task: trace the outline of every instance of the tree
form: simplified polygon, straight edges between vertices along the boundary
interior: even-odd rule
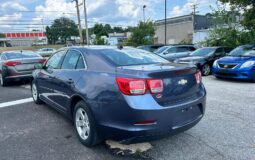
[[[0,34],[0,38],[5,38],[5,34],[1,33]]]
[[[221,2],[227,4],[225,3],[229,3],[232,7],[233,8],[239,8],[243,10],[244,11],[243,15],[244,19],[242,21],[243,26],[250,30],[255,30],[255,1],[253,0],[218,0]]]
[[[95,35],[100,37],[103,36],[108,36],[108,33],[104,25],[102,24],[97,24],[99,23],[95,24],[95,27],[94,25],[93,30]]]
[[[53,36],[55,39],[55,35],[57,37],[61,39],[65,44],[67,39],[70,39],[71,36],[77,36],[79,35],[78,30],[78,28],[74,21],[70,19],[65,17],[62,17],[58,19],[55,19],[50,29],[51,32],[54,36]]]
[[[58,39],[58,37],[57,32],[56,32],[52,29],[50,28],[52,27],[46,26],[46,35],[48,39],[49,44],[55,44]]]
[[[154,29],[154,25],[152,21],[148,21],[144,22],[140,21],[137,27],[134,27],[132,30],[132,34],[128,41],[128,45],[136,46],[143,45],[153,44],[154,40],[155,31]]]

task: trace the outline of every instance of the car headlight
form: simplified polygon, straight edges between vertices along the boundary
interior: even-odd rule
[[[240,68],[245,68],[250,67],[254,65],[255,65],[255,61],[248,61],[244,63],[243,63]]]
[[[219,67],[218,66],[218,61],[216,61],[218,60],[214,61],[213,66],[215,68]]]

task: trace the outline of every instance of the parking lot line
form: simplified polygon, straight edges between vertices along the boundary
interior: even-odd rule
[[[0,108],[9,107],[10,106],[26,103],[34,101],[33,100],[33,98],[25,98],[27,99],[22,99],[8,102],[0,103]]]

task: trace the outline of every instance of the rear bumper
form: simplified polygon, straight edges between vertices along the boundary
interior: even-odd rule
[[[240,79],[246,80],[250,80],[255,78],[255,69],[227,69],[213,68],[213,70],[212,71],[214,76],[225,78]]]
[[[23,75],[17,75],[5,77],[6,80],[12,80],[12,81],[24,79],[32,79],[32,74],[25,74]]]
[[[118,114],[118,117],[122,117],[122,120],[127,119],[123,122],[119,121],[112,121],[101,124],[98,127],[99,130],[105,138],[119,141],[123,143],[134,143],[155,140],[163,137],[168,136],[174,135],[189,129],[197,124],[201,120],[205,113],[206,101],[206,93],[201,97],[188,103],[173,106],[169,107],[161,107],[161,109],[146,110],[132,109],[123,113],[116,111],[112,111],[113,113]],[[134,125],[134,122],[140,121],[145,120],[155,120],[156,122],[155,124],[147,125]]]

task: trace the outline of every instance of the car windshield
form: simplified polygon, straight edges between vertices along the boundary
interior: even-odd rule
[[[191,53],[190,56],[206,56],[214,52],[215,52],[216,48],[203,48],[199,49]]]
[[[37,58],[40,56],[36,54],[32,52],[33,53],[27,52],[21,52],[23,53],[19,52],[18,53],[16,52],[7,52],[9,53],[5,53],[5,55],[7,58],[8,59],[13,59],[28,58]]]
[[[168,47],[169,46],[163,46],[165,47],[161,47],[154,51],[155,54],[159,54],[166,50]]]
[[[105,58],[112,63],[117,66],[123,66],[138,65],[155,64],[162,63],[166,63],[170,62],[152,53],[138,49],[125,49],[121,50],[109,49],[104,49],[106,50],[101,50],[97,53],[100,53]]]
[[[249,52],[252,51],[253,51],[253,47],[251,46],[248,46],[244,47],[238,47],[232,51],[230,52],[229,56],[249,56],[250,53]],[[248,52],[248,55],[247,53]]]
[[[255,50],[251,50],[246,52],[241,56],[245,56],[252,57],[250,56],[254,57],[255,55]]]

